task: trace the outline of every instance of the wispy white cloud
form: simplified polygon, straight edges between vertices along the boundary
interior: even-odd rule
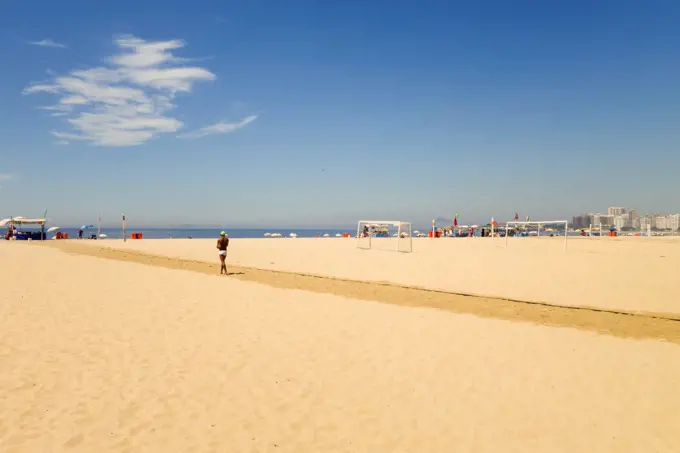
[[[0,173],[0,190],[3,189],[3,183],[13,178],[13,175],[8,173]]]
[[[251,115],[238,122],[233,123],[225,122],[221,122],[190,132],[178,135],[177,138],[200,138],[209,135],[231,133],[243,127],[258,118],[256,115]]]
[[[22,90],[22,94],[32,94],[41,92],[55,94],[59,93],[59,87],[55,85],[41,84],[37,83],[36,84],[32,84]]]
[[[37,46],[44,47],[61,48],[66,49],[67,47],[66,45],[53,41],[55,40],[49,39],[44,39],[40,41],[35,41],[29,42],[29,44]]]
[[[183,47],[184,43],[178,40],[149,42],[133,37],[123,37],[113,40],[121,52],[106,59],[107,65],[83,70],[74,70],[65,76],[55,76],[52,81],[31,84],[22,91],[26,95],[40,93],[56,94],[61,96],[57,105],[40,107],[54,115],[66,115],[73,132],[56,131],[51,133],[57,138],[68,141],[86,141],[101,146],[132,146],[144,143],[166,133],[175,133],[183,126],[182,122],[166,114],[175,107],[174,102],[176,94],[181,92],[188,93],[196,82],[215,80],[216,76],[204,67],[181,65],[189,60],[177,57],[171,52]],[[255,117],[242,124],[231,125],[232,130],[243,126]],[[213,127],[229,128],[228,123],[219,123]],[[214,132],[210,130],[203,134],[226,132],[231,130]]]

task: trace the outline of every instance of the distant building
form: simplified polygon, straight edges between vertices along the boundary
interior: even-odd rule
[[[622,215],[626,213],[626,208],[622,207],[609,207],[608,210],[608,215],[613,216],[618,216]]]
[[[600,224],[604,226],[610,226],[614,224],[614,216],[612,215],[606,215],[602,214],[601,216],[600,214]]]
[[[680,213],[676,214],[668,215],[668,219],[669,227],[672,231],[675,231],[680,230]]]
[[[585,228],[585,216],[574,216],[572,220],[572,224],[573,228]]]
[[[625,215],[618,215],[614,216],[613,223],[613,224],[617,230],[621,230],[624,228],[630,226],[628,225],[629,221],[628,216],[624,214]]]
[[[654,216],[645,216],[639,218],[640,226],[641,231],[645,231],[651,228],[655,228],[656,226],[656,217]]]
[[[668,216],[658,215],[659,216],[655,216],[655,227],[660,230],[663,230],[670,229],[670,224],[668,221]]]
[[[631,219],[631,225],[634,230],[639,230],[640,228],[640,218],[641,217],[637,216]]]

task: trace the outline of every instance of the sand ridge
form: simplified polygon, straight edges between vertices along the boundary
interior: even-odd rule
[[[551,326],[575,328],[625,338],[658,339],[680,344],[680,317],[674,314],[665,314],[617,311],[587,307],[561,306],[550,304],[463,295],[419,288],[414,288],[387,282],[383,283],[355,281],[321,276],[271,270],[230,266],[233,278],[260,283],[284,289],[295,289],[337,295],[354,299],[378,301],[391,304],[414,307],[428,307],[489,318]],[[49,245],[66,252],[208,274],[215,275],[220,268],[216,263],[154,255],[131,250],[123,250],[71,241],[51,241]]]

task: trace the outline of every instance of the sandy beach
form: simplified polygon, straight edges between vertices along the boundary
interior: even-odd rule
[[[674,282],[680,264],[680,238],[570,238],[565,253],[563,238],[511,238],[506,249],[504,239],[479,238],[469,239],[413,239],[413,253],[396,253],[385,250],[395,247],[394,239],[374,240],[375,250],[356,250],[356,239],[233,239],[229,252],[229,264],[239,266],[334,277],[343,279],[390,283],[457,293],[526,301],[545,302],[559,305],[591,307],[612,310],[680,315],[680,286]],[[170,239],[131,241],[78,241],[79,245],[111,248],[196,261],[217,262],[213,239]]]
[[[481,317],[429,306],[426,291],[409,292],[410,308],[388,300],[402,290],[371,283],[354,283],[352,288],[311,287],[308,280],[286,280],[285,274],[259,274],[245,265],[377,281],[384,280],[426,287],[430,277],[412,274],[408,259],[441,263],[446,254],[428,249],[430,242],[416,245],[413,255],[353,251],[353,245],[333,240],[314,251],[313,241],[234,241],[229,260],[242,266],[233,277],[206,274],[218,270],[215,253],[208,241],[140,241],[136,242],[94,241],[55,245],[0,242],[0,253],[7,264],[0,279],[0,451],[10,453],[41,451],[106,452],[202,452],[225,451],[280,452],[411,452],[640,451],[675,452],[680,441],[680,345],[672,338],[635,339],[572,326],[542,325],[540,319],[514,321],[499,314]],[[632,274],[609,276],[609,264],[575,290],[539,264],[549,256],[516,241],[512,262],[533,266],[541,276],[554,275],[558,290],[540,290],[536,280],[515,276],[515,294],[534,294],[539,300],[568,289],[570,297],[597,291],[601,296],[615,280],[619,286],[600,304],[647,312],[677,313],[677,292],[662,280],[661,266],[639,276],[639,264],[629,264]],[[595,248],[594,256],[634,256],[650,267],[663,251],[668,266],[680,257],[668,244],[627,242],[581,246],[574,240],[567,259],[577,261]],[[488,279],[491,296],[513,285],[492,275]],[[649,297],[616,299],[638,283]],[[180,257],[162,262],[136,255],[135,251]],[[495,246],[478,250],[480,263],[496,253]],[[449,271],[441,286],[464,284]],[[608,316],[639,319],[645,325],[656,318],[604,313]],[[105,254],[101,246],[121,248],[126,256]],[[583,276],[596,268],[585,259],[580,268]],[[369,264],[350,275],[352,265],[365,260]],[[586,305],[594,299],[571,301],[575,305]],[[566,307],[563,314],[584,311]]]

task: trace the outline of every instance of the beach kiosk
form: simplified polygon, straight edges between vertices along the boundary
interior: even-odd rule
[[[15,237],[16,240],[44,240],[46,236],[45,228],[46,220],[45,218],[34,218],[14,217],[0,221],[0,227],[14,229],[16,226],[18,231],[19,227],[29,225],[40,226],[40,231],[29,232],[25,231],[19,231],[17,233]]]

